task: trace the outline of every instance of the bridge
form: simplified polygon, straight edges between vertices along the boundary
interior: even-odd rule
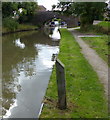
[[[58,13],[50,11],[38,11],[35,15],[32,20],[32,23],[35,25],[39,25],[37,26],[42,27],[45,23],[46,22],[50,20],[55,17],[58,18],[59,18],[66,22],[68,27],[74,27],[78,25],[78,18],[77,17],[71,16],[62,15]]]

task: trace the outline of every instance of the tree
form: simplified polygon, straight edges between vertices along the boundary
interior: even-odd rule
[[[22,22],[29,21],[32,17],[34,15],[35,11],[37,8],[37,2],[3,2],[2,5],[2,10],[3,18],[15,16],[14,15],[15,10],[16,12],[19,16],[19,21]],[[21,12],[23,13],[19,12],[19,9],[21,9],[21,7],[23,11]]]
[[[56,9],[56,8],[60,10],[56,10],[60,13],[63,14],[70,15],[70,13],[69,9],[71,5],[71,2],[59,2],[58,4],[54,6],[53,4],[52,9],[52,10]]]
[[[52,12],[56,7],[56,5],[52,5]]]
[[[109,0],[107,7],[105,14],[105,20],[110,21],[110,2]]]
[[[72,15],[81,17],[80,18],[81,26],[81,28],[85,28],[93,24],[93,21],[97,18],[102,18],[104,12],[106,7],[106,3],[102,2],[75,2],[73,3],[69,2],[65,3],[61,2],[57,5],[58,8],[62,8],[61,9],[64,14]],[[59,5],[60,4],[62,5]]]
[[[80,16],[81,26],[82,27],[86,28],[87,27],[91,25],[92,25],[94,20],[99,18],[99,19],[103,17],[104,11],[105,11],[106,3],[100,2],[85,2],[87,3],[84,2],[80,3],[76,2],[78,3],[74,3],[71,5],[70,12],[71,10],[73,14],[79,16]]]
[[[16,2],[3,2],[2,5],[2,12],[3,18],[9,17],[14,15],[13,11],[17,11],[18,9],[18,3]]]
[[[38,7],[36,2],[20,2],[18,6],[20,9],[21,7],[23,11],[21,12],[23,13],[19,13],[19,21],[22,22],[30,21],[30,20],[35,13],[35,12]]]

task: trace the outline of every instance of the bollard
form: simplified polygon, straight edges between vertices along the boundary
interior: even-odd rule
[[[61,109],[66,109],[67,108],[66,97],[66,93],[65,80],[65,75],[64,66],[58,58],[56,61],[56,75],[57,81],[58,95],[58,107]]]

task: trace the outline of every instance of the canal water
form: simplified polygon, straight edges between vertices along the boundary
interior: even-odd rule
[[[3,117],[6,118],[38,118],[40,110],[42,105],[42,101],[45,94],[46,90],[52,70],[53,64],[54,66],[55,61],[52,61],[52,55],[54,54],[58,54],[59,50],[59,41],[54,41],[43,33],[42,31],[34,31],[32,32],[28,32],[13,34],[3,36],[2,41],[2,66],[3,64],[2,69],[3,81],[2,85],[3,101],[2,107],[3,111]]]

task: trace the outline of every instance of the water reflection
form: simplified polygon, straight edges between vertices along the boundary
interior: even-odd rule
[[[47,25],[45,25],[44,28],[44,33],[50,37],[51,39],[52,37],[52,41],[58,41],[62,38],[61,37],[59,30],[59,27],[58,26],[54,27],[51,27]]]
[[[15,41],[15,45],[21,48],[22,49],[26,48],[25,47],[25,44],[23,43],[21,43],[20,38],[16,40]]]
[[[2,42],[3,40],[3,67],[2,65],[3,73],[3,113],[4,117],[9,117],[13,118],[17,117],[20,118],[26,118],[24,117],[31,118],[36,118],[39,112],[41,102],[45,93],[45,90],[48,84],[49,77],[51,73],[53,64],[54,64],[54,61],[51,61],[52,54],[54,53],[54,54],[58,53],[59,50],[58,45],[60,43],[52,41],[48,36],[45,36],[41,31],[39,32],[31,32],[33,33],[28,32],[24,34],[15,34],[4,36]]]
[[[61,34],[60,36],[59,28],[57,27],[55,27],[52,33],[52,34],[49,35],[49,37],[56,41],[59,41],[57,40],[61,39]]]

